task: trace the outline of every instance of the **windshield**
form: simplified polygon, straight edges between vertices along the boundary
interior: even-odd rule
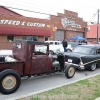
[[[94,50],[91,48],[79,46],[77,47],[72,51],[74,52],[86,54],[94,54]]]

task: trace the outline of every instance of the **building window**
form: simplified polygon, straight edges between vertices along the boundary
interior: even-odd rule
[[[14,35],[8,35],[7,38],[8,43],[9,42],[13,42],[14,40]]]
[[[44,37],[44,41],[48,41],[49,38],[48,37]]]
[[[38,41],[38,36],[22,36],[23,41],[24,40],[37,41]]]
[[[33,41],[38,41],[38,36],[33,36]]]

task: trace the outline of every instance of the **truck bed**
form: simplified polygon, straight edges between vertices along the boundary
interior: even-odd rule
[[[11,69],[15,70],[20,74],[18,75],[23,75],[23,67],[24,63],[19,61],[5,61],[5,57],[7,56],[0,56],[0,72],[7,69]]]

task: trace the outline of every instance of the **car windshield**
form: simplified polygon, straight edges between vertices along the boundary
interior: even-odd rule
[[[74,52],[86,54],[94,54],[94,50],[91,48],[79,46],[77,47],[72,51]]]

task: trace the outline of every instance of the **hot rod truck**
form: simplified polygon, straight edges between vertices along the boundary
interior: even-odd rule
[[[0,92],[4,94],[10,94],[14,92],[20,87],[21,81],[21,77],[26,76],[30,77],[31,75],[36,76],[50,73],[61,72],[63,71],[64,72],[66,77],[68,78],[72,78],[74,76],[75,72],[75,69],[72,65],[71,67],[69,66],[66,67],[65,60],[65,58],[63,54],[59,54],[54,56],[49,53],[49,44],[47,43],[41,42],[37,42],[22,40],[15,40],[13,44],[12,56],[0,56]]]

